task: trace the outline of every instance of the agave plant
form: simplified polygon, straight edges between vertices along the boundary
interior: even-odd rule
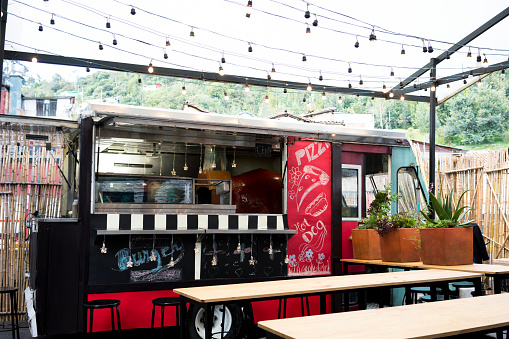
[[[465,190],[460,196],[455,204],[453,200],[453,192],[446,195],[445,200],[441,200],[440,196],[436,196],[429,192],[429,196],[431,204],[436,213],[437,219],[430,219],[426,214],[421,211],[421,213],[427,221],[426,227],[431,228],[442,228],[463,227],[472,226],[470,224],[473,220],[462,222],[459,221],[472,209],[468,206],[459,207],[464,196],[469,190]]]

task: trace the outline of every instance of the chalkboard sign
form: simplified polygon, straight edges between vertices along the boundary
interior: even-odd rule
[[[235,234],[218,234],[214,236],[209,234],[202,241],[201,264],[201,279],[228,278],[268,277],[281,276],[286,276],[286,265],[284,261],[286,254],[286,239],[284,235],[253,235],[253,244],[249,233],[240,235],[240,250],[238,250],[239,239],[239,235]],[[212,261],[215,252],[217,260],[217,265],[212,265]],[[254,265],[250,265],[251,254],[254,260]],[[272,246],[272,255],[270,250]]]
[[[194,279],[194,235],[173,236],[173,246],[171,235],[156,235],[155,243],[152,235],[131,235],[131,247],[129,249],[129,235],[106,235],[105,244],[108,253],[101,253],[104,236],[91,236],[90,252],[89,281],[90,285],[99,284],[108,284],[154,282],[168,282]],[[172,257],[174,266],[170,264]],[[132,266],[128,267],[131,260]]]
[[[261,157],[271,157],[272,144],[261,144],[257,143],[256,145],[255,143],[255,152],[256,156]]]

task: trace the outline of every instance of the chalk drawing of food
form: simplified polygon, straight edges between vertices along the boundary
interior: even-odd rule
[[[296,201],[297,203],[297,211],[299,211],[302,203],[306,197],[311,193],[318,187],[327,185],[330,179],[329,175],[325,172],[319,168],[310,165],[306,165],[303,169],[303,173],[299,181]]]
[[[299,261],[310,261],[310,253],[316,253],[322,251],[327,233],[324,223],[319,219],[314,227],[309,224],[305,218],[302,224],[297,223],[296,228],[300,231],[303,242],[299,246]]]
[[[328,207],[328,203],[326,194],[323,191],[306,207],[305,212],[306,214],[311,216],[316,217],[320,215],[325,211],[326,211]]]

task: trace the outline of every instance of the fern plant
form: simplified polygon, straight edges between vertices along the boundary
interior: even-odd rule
[[[426,225],[423,227],[430,228],[441,228],[464,227],[468,227],[473,220],[463,222],[459,222],[472,208],[468,206],[459,207],[464,196],[469,190],[465,190],[460,196],[455,204],[453,200],[453,192],[450,192],[443,201],[438,194],[438,197],[429,192],[429,198],[432,206],[436,213],[436,218],[432,219],[422,211],[421,212],[426,221]]]

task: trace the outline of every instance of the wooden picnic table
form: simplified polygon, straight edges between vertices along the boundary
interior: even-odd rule
[[[398,287],[421,286],[427,284],[434,286],[456,281],[471,281],[475,284],[476,292],[480,294],[482,274],[477,273],[439,270],[417,270],[415,271],[408,271],[384,273],[378,273],[366,275],[348,275],[304,278],[222,285],[181,288],[173,290],[181,297],[181,319],[186,319],[186,303],[189,302],[205,309],[205,338],[210,339],[212,335],[212,313],[215,305],[276,299],[288,297],[297,297],[315,295],[320,295],[320,313],[326,313],[326,295],[332,293],[383,287]]]
[[[298,339],[319,338],[323,339],[336,338],[347,339],[352,338],[356,339],[389,338],[393,339],[404,338],[436,338],[476,332],[490,331],[509,327],[509,294],[498,294],[472,298],[464,298],[439,302],[408,305],[389,308],[374,309],[344,313],[337,313],[297,318],[261,321],[257,325],[267,332],[267,339],[283,338],[288,339]]]
[[[342,259],[344,271],[348,275],[348,267],[351,265],[372,265],[401,268],[410,269],[434,269],[466,272],[479,273],[484,274],[485,276],[493,278],[493,283],[494,293],[497,294],[501,293],[501,289],[502,279],[509,279],[509,266],[502,265],[482,264],[460,265],[449,266],[429,265],[425,265],[421,262],[386,262],[379,260],[348,259]]]

